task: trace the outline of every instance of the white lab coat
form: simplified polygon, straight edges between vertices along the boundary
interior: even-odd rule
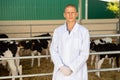
[[[89,45],[90,47],[89,33],[87,29],[77,23],[76,23],[73,29],[70,33],[70,35],[67,29],[66,24],[59,26],[61,27],[56,28],[53,34],[53,36],[50,48],[50,52],[52,60],[53,60],[54,66],[53,76],[52,80],[88,80],[88,77],[87,66],[86,62],[89,56]],[[65,65],[69,67],[73,72],[71,75],[67,76],[63,75],[59,70],[60,67],[62,66]]]

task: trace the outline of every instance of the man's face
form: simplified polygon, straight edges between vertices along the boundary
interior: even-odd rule
[[[65,9],[64,16],[65,17],[67,22],[75,22],[76,20],[76,16],[77,18],[78,14],[75,8],[71,6],[69,6]]]

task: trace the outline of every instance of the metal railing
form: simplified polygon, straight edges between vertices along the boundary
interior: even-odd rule
[[[19,78],[24,77],[22,78],[26,77],[30,77],[41,76],[45,76],[52,75],[52,73],[42,73],[40,74],[33,74],[25,75],[11,76],[6,76],[0,77],[0,79],[16,78]],[[28,56],[20,57],[6,58],[0,58],[0,60],[16,59],[24,59],[37,58],[41,58],[50,57],[50,55],[43,55],[39,56]],[[51,37],[34,37],[32,38],[8,38],[0,39],[0,41],[7,40],[25,40],[38,39],[49,39],[47,38],[51,39]],[[104,69],[99,69],[95,70],[97,69],[92,70],[88,70],[88,72],[92,72],[103,71],[109,71],[120,70],[120,68],[108,68]],[[120,51],[108,51],[104,52],[94,52],[90,53],[90,55],[97,54],[111,54],[115,53],[116,54],[120,54]],[[90,35],[90,37],[116,37],[120,36],[120,34],[113,34],[109,35]]]

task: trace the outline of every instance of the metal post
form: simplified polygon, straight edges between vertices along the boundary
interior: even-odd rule
[[[119,24],[119,34],[120,32],[120,0],[119,1],[119,16],[118,14],[119,21],[118,26]]]
[[[85,3],[85,18],[87,21],[88,17],[88,0],[86,0]]]
[[[82,23],[81,22],[82,16],[82,0],[78,0],[78,22]]]
[[[118,19],[117,30],[117,34],[120,34],[120,0],[119,0],[118,4],[119,4],[118,8],[119,6],[119,12]],[[118,39],[118,43],[120,43],[120,36],[118,36],[117,39]]]
[[[119,12],[118,19],[119,17],[118,21],[119,19],[118,26],[118,34],[120,34],[120,0],[119,1]],[[120,42],[120,35],[119,37],[119,44]]]

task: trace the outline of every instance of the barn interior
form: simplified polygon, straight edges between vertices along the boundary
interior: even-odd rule
[[[71,3],[77,6],[79,14],[77,21],[80,24],[84,26],[89,30],[90,34],[90,40],[96,40],[104,38],[112,38],[112,43],[116,43],[116,44],[120,43],[120,38],[119,40],[120,34],[120,14],[116,18],[116,14],[106,8],[107,7],[107,3],[111,2],[114,3],[114,1],[118,3],[119,3],[119,9],[120,7],[120,0],[69,0],[62,0],[58,1],[54,0],[0,0],[0,34],[5,34],[9,37],[7,38],[1,38],[0,41],[13,40],[17,42],[21,41],[26,40],[49,39],[51,39],[47,41],[52,41],[51,40],[52,37],[54,29],[65,22],[65,20],[63,16],[63,9],[66,4],[70,4]],[[15,80],[19,80],[19,77],[21,77],[25,80],[52,80],[53,67],[54,67],[53,63],[51,60],[49,50],[49,48],[50,42],[49,43],[48,48],[48,54],[46,54],[46,49],[41,52],[41,55],[36,54],[33,56],[31,56],[31,50],[27,50],[21,49],[19,53],[21,55],[15,59],[20,58],[20,65],[22,65],[22,75],[18,75]],[[89,80],[119,80],[120,78],[120,71],[119,73],[120,68],[116,66],[116,62],[114,67],[112,67],[112,63],[110,63],[110,59],[104,59],[104,61],[102,64],[101,69],[96,70],[95,67],[95,58],[92,66],[91,63],[92,55],[99,54],[119,54],[120,50],[118,51],[113,51],[97,53],[91,51],[90,54],[89,58],[87,62],[88,70],[88,74]],[[3,66],[0,62],[0,80],[11,80],[12,76],[9,75],[10,73],[8,68]],[[40,35],[45,34],[48,33],[52,36],[36,37],[34,37]],[[100,77],[94,73],[98,71],[100,71]],[[34,59],[33,66],[31,66],[33,57]],[[40,66],[38,66],[39,63],[38,58],[40,58]],[[4,59],[0,57],[1,58],[0,61],[5,60]],[[117,62],[120,63],[120,61]]]

